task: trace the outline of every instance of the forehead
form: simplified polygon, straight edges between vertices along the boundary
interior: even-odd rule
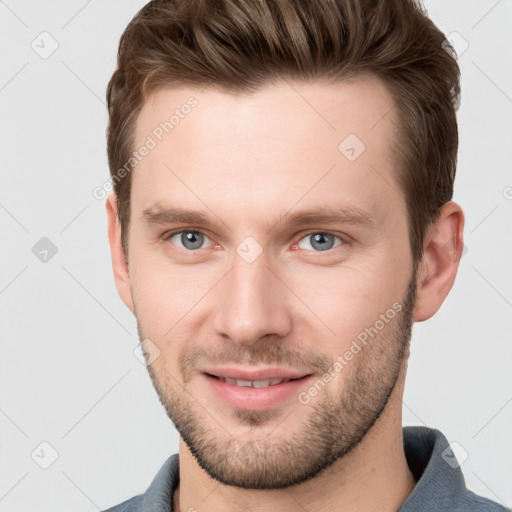
[[[220,90],[212,86],[205,88],[172,88],[158,89],[149,96],[138,117],[135,134],[139,143],[148,133],[158,137],[159,127],[164,130],[163,137],[172,131],[175,138],[184,130],[178,126],[186,124],[189,143],[191,134],[199,135],[202,142],[223,142],[227,135],[229,143],[235,137],[237,142],[245,142],[255,138],[270,138],[277,134],[279,141],[296,141],[302,145],[307,138],[313,144],[324,140],[323,146],[338,141],[342,136],[351,133],[358,135],[361,140],[376,143],[381,142],[381,137],[391,125],[384,122],[384,130],[374,130],[385,119],[394,119],[393,100],[384,83],[379,78],[367,76],[363,78],[331,83],[316,81],[301,82],[285,80],[263,86],[255,92],[243,93]],[[278,131],[284,127],[288,128],[286,132]],[[165,124],[170,123],[165,132]]]
[[[393,154],[395,127],[393,101],[385,85],[377,78],[367,78],[337,83],[282,81],[267,85],[250,94],[238,94],[209,87],[202,90],[194,88],[171,88],[158,90],[149,97],[138,118],[135,133],[135,149],[151,144],[151,149],[137,164],[132,176],[132,207],[141,211],[158,202],[193,201],[205,197],[214,202],[230,201],[232,205],[243,202],[249,210],[252,205],[269,206],[280,198],[291,206],[293,201],[338,200],[376,209],[375,198],[380,188],[384,199],[400,200]]]

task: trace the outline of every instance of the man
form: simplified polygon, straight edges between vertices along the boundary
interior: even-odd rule
[[[401,410],[412,325],[436,314],[453,285],[463,247],[463,211],[452,199],[458,139],[455,112],[459,96],[459,69],[445,38],[414,2],[401,0],[296,2],[290,0],[152,1],[137,14],[121,37],[117,68],[108,86],[108,156],[115,191],[106,203],[115,280],[120,297],[135,315],[150,375],[164,407],[181,435],[179,453],[169,458],[145,493],[109,510],[116,511],[205,511],[264,510],[497,511],[506,509],[467,490],[461,472],[445,437],[435,429],[401,426]]]

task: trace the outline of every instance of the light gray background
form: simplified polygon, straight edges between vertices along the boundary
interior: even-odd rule
[[[143,365],[132,355],[138,341],[135,320],[116,294],[111,268],[104,203],[92,197],[92,190],[108,178],[104,133],[106,124],[105,87],[114,67],[118,41],[124,27],[144,2],[139,0],[7,1],[0,1],[0,103],[1,164],[0,208],[1,246],[0,303],[1,312],[0,511],[91,511],[105,508],[144,491],[163,462],[178,449],[178,436],[159,403]],[[455,198],[466,211],[465,243],[467,247],[455,286],[439,313],[432,320],[415,326],[404,407],[404,423],[440,428],[451,441],[457,441],[469,455],[462,466],[469,487],[478,493],[512,506],[512,388],[510,376],[512,357],[512,240],[510,228],[512,214],[511,142],[512,138],[512,74],[510,70],[512,4],[510,0],[453,1],[439,0],[426,2],[431,16],[446,34],[457,32],[470,45],[461,56],[463,99],[459,115],[461,145]],[[59,252],[45,263],[36,258],[31,249],[44,236],[55,244]],[[30,457],[49,463],[52,450],[39,444],[46,440],[60,455],[48,469],[43,469]],[[50,50],[54,38],[59,48],[45,60],[31,48],[32,40],[40,52]],[[39,35],[46,30],[52,37]]]

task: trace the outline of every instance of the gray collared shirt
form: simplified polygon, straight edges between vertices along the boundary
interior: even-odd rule
[[[461,470],[445,436],[439,430],[423,427],[403,427],[404,449],[408,464],[417,482],[415,488],[397,512],[511,512],[506,507],[488,499],[477,495],[467,489]],[[178,454],[173,454],[163,465],[145,493],[134,497],[104,512],[173,512],[173,493],[179,482],[179,461]]]

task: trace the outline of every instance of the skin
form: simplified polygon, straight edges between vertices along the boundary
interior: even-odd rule
[[[159,90],[149,98],[138,118],[134,144],[138,148],[157,125],[192,95],[199,103],[132,171],[131,216],[126,264],[114,194],[107,198],[108,227],[116,285],[121,298],[136,316],[141,339],[148,339],[161,352],[148,368],[160,398],[180,432],[180,485],[174,497],[175,510],[221,511],[252,510],[287,511],[301,506],[308,510],[397,510],[416,485],[403,451],[401,410],[411,324],[435,315],[453,285],[462,251],[463,212],[455,202],[446,203],[436,223],[430,226],[424,241],[424,255],[415,272],[409,243],[405,200],[396,179],[393,146],[396,135],[393,101],[382,81],[369,77],[348,83],[278,82],[249,95],[237,95],[210,88],[204,90],[181,88]],[[396,303],[404,307],[306,406],[295,395],[264,411],[235,410],[211,392],[199,369],[205,363],[240,363],[243,368],[278,366],[310,371],[317,380],[356,337]],[[365,212],[371,223],[310,221],[291,226],[286,223],[287,214],[342,206]],[[156,205],[202,211],[211,223],[148,223],[143,211],[158,211]],[[202,229],[208,237],[198,250],[185,249],[171,232]],[[352,163],[338,149],[338,145],[352,132],[367,146]],[[263,251],[249,264],[236,249],[250,235]],[[310,235],[318,232],[334,234],[335,246],[327,251],[314,250]],[[337,457],[314,471],[303,461],[335,452]],[[417,291],[408,311],[405,299],[413,284]],[[244,488],[241,482],[251,482],[253,488]]]

